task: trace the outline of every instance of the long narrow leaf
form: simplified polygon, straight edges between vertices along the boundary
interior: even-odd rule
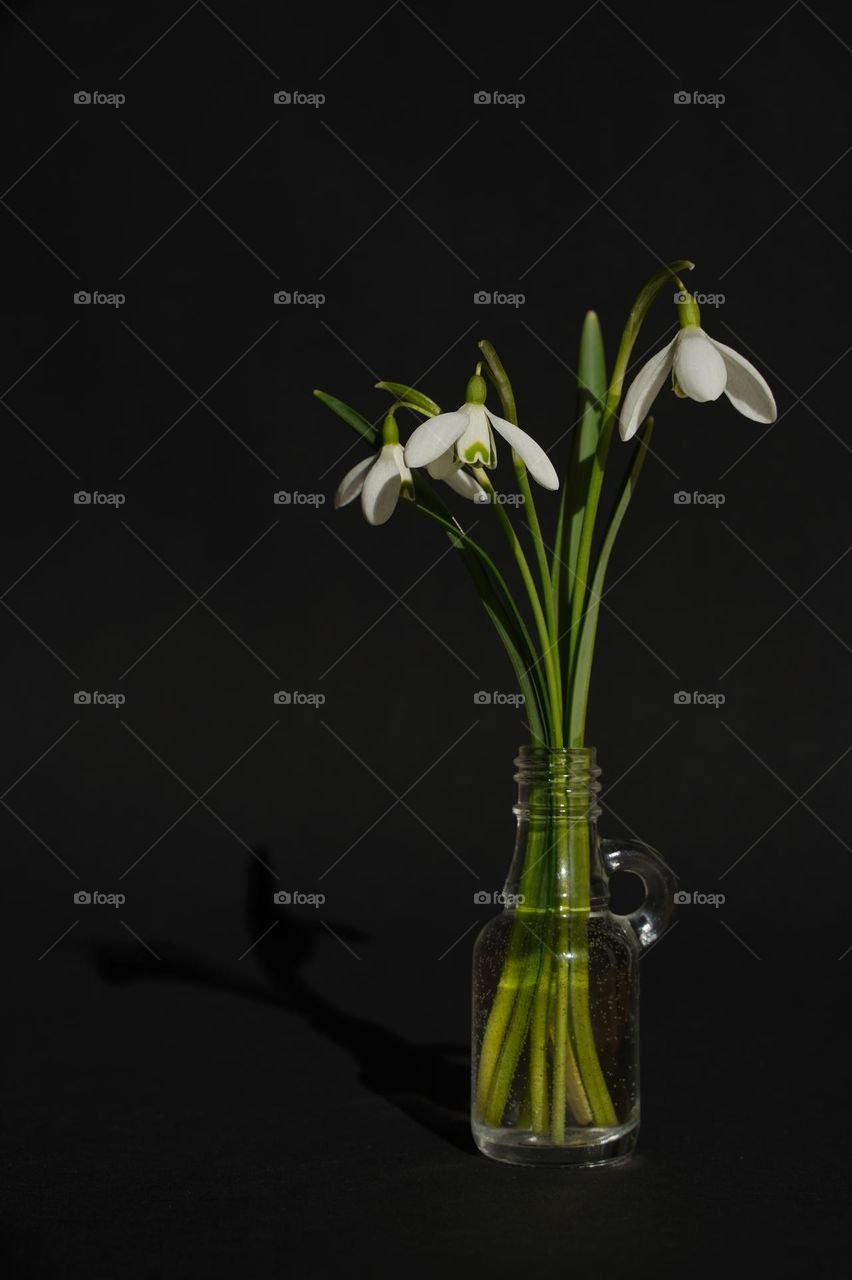
[[[374,445],[378,443],[379,433],[375,427],[357,411],[335,397],[316,388],[312,394],[330,409],[370,444]]]

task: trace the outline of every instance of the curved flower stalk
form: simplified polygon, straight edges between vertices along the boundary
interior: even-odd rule
[[[553,492],[560,479],[544,448],[518,426],[514,395],[504,368],[489,342],[479,343],[487,373],[499,395],[503,417],[486,408],[487,386],[479,363],[459,409],[446,414],[425,394],[399,383],[379,383],[396,399],[381,434],[358,412],[322,392],[315,393],[374,448],[374,454],[351,470],[338,488],[336,506],[361,496],[365,516],[375,525],[388,519],[402,497],[443,529],[461,556],[506,650],[523,693],[533,743],[556,750],[586,747],[586,718],[598,620],[609,559],[646,458],[653,423],[647,414],[669,376],[678,396],[705,403],[725,395],[743,416],[765,424],[776,420],[775,400],[767,383],[748,360],[703,332],[695,299],[684,289],[679,273],[692,269],[693,263],[680,259],[654,273],[639,293],[629,313],[609,375],[597,316],[586,315],[579,356],[580,410],[565,478],[553,548],[547,544],[528,479]],[[573,1125],[610,1128],[618,1122],[600,1063],[589,1007],[590,844],[582,824],[567,823],[556,802],[531,848],[521,884],[556,885],[568,910],[540,932],[519,907],[488,1019],[476,1098],[488,1125],[508,1123],[517,1062],[530,1061],[535,1088],[519,1113],[535,1134],[558,1144],[564,1140],[567,1113]],[[520,573],[533,624],[530,628],[494,560],[461,526],[430,486],[422,471],[469,499],[489,499]],[[681,291],[676,307],[680,329],[673,341],[644,364],[621,403],[626,372],[642,325],[660,291],[674,282]],[[616,423],[625,442],[638,435],[631,460],[602,530],[595,530],[610,446]],[[487,473],[497,466],[496,435],[510,444],[518,495],[514,521]],[[394,412],[403,406],[423,417],[402,449]],[[530,537],[541,582],[537,585],[521,540]]]

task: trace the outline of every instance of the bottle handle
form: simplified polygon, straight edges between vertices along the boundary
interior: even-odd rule
[[[674,910],[677,885],[675,877],[662,858],[647,845],[637,842],[605,840],[601,844],[601,854],[608,873],[623,872],[638,876],[644,885],[646,893],[645,900],[634,912],[623,917],[631,926],[643,950],[661,938],[669,923]]]

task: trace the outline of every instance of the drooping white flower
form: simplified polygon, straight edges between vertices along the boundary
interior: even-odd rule
[[[545,451],[528,435],[518,427],[493,413],[485,407],[486,385],[481,375],[475,375],[468,383],[466,402],[455,412],[441,414],[428,419],[415,429],[405,448],[405,462],[412,467],[428,466],[449,453],[458,464],[482,465],[488,468],[496,467],[495,431],[504,438],[523,461],[532,477],[545,488],[554,490],[559,488],[558,476]]]
[[[681,328],[670,344],[650,358],[637,375],[626,394],[621,413],[620,432],[622,440],[628,440],[636,433],[670,373],[675,394],[700,402],[714,401],[724,392],[737,410],[748,418],[761,423],[774,423],[777,413],[774,398],[768,384],[749,361],[729,347],[710,338],[698,324],[688,324]]]
[[[377,454],[361,461],[344,476],[335,494],[334,505],[336,509],[345,506],[360,495],[363,514],[370,524],[376,526],[386,523],[395,510],[400,497],[414,499],[414,486],[411,472],[405,463],[403,447],[398,442],[383,444]]]

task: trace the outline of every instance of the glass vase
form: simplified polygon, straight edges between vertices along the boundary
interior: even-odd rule
[[[639,956],[664,931],[674,907],[675,880],[666,866],[648,847],[634,843],[601,841],[597,833],[599,778],[594,749],[521,748],[518,758],[517,838],[503,897],[504,910],[478,934],[473,958],[472,1132],[479,1150],[493,1159],[520,1164],[554,1163],[587,1166],[628,1157],[636,1145],[639,1125],[638,1020]],[[634,913],[622,917],[609,911],[609,875],[617,870],[637,874],[645,886],[645,901]]]

